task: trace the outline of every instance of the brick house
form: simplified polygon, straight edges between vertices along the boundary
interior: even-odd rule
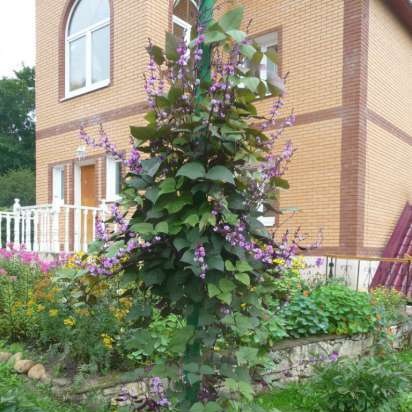
[[[409,0],[240,0],[231,2],[245,5],[246,21],[252,19],[249,31],[263,47],[276,48],[280,57],[279,67],[262,67],[261,71],[276,70],[282,75],[289,72],[286,114],[294,107],[298,124],[287,132],[286,138],[292,139],[298,150],[288,172],[291,189],[281,195],[281,207],[300,209],[292,215],[288,213],[281,217],[285,227],[301,226],[304,232],[315,235],[321,227],[325,233],[321,254],[342,253],[356,255],[381,255],[407,201],[412,202],[412,7]],[[36,155],[37,163],[37,205],[59,201],[71,205],[98,206],[101,200],[113,201],[118,197],[121,166],[95,149],[83,148],[78,136],[79,126],[84,125],[90,134],[96,135],[101,122],[114,143],[126,151],[129,144],[128,126],[142,123],[146,108],[142,75],[147,63],[145,47],[148,38],[163,46],[165,30],[182,33],[190,27],[197,9],[191,0],[37,0],[37,79],[36,83],[37,117]],[[257,104],[261,113],[269,112],[272,99],[261,99]]]

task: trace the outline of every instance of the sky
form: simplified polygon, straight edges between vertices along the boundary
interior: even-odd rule
[[[23,61],[27,65],[34,65],[35,61],[35,0],[0,0],[0,77],[13,75],[13,70],[19,69]]]

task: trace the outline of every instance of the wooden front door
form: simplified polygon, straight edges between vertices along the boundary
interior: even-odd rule
[[[97,207],[96,179],[95,165],[81,166],[81,206]],[[93,214],[90,210],[87,214],[83,213],[81,218],[82,224],[82,243],[88,243],[93,240],[93,231],[94,223],[93,218]],[[86,218],[87,224],[85,221]]]

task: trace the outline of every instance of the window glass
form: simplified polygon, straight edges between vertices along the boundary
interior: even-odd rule
[[[117,196],[119,196],[121,191],[122,177],[121,173],[122,167],[120,166],[122,166],[120,161],[117,161],[115,164],[114,182],[114,194]]]
[[[69,62],[70,78],[70,92],[86,86],[86,66],[85,62],[86,56],[86,37],[81,37],[80,39],[74,40],[69,43],[69,56],[70,64]]]
[[[197,2],[194,0],[175,0],[174,5],[174,16],[178,17],[193,27],[196,23],[198,14]]]
[[[120,196],[122,184],[122,164],[120,160],[114,159],[110,157],[107,157],[106,162],[106,200],[110,202],[118,200]]]
[[[70,24],[69,31],[69,35],[72,35],[82,31],[95,24],[105,20],[110,17],[110,10],[108,0],[82,0],[78,2],[78,3],[73,13]]]
[[[110,56],[110,30],[108,25],[102,28],[97,30],[92,33],[92,84],[109,78]]]

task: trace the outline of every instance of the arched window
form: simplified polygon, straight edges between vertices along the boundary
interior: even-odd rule
[[[67,23],[66,34],[66,98],[84,93],[107,85],[110,81],[110,9],[109,0],[77,0],[73,6]]]
[[[173,21],[173,32],[177,37],[184,38],[187,43],[190,41],[190,36],[192,27],[196,24],[198,13],[198,8],[196,0],[174,0]]]

